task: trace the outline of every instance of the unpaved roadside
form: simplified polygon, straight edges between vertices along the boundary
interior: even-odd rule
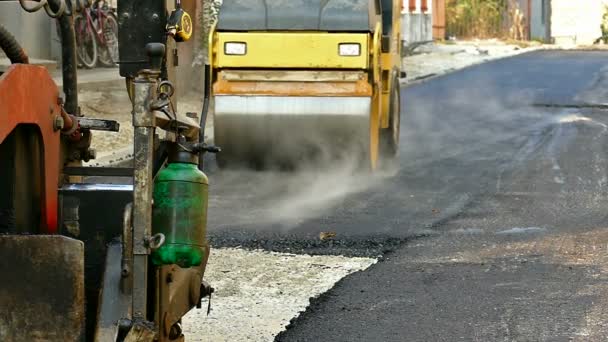
[[[337,256],[315,256],[274,253],[259,250],[249,251],[240,249],[226,248],[212,251],[206,275],[206,279],[217,289],[212,298],[212,309],[208,317],[205,309],[192,311],[184,318],[183,327],[188,341],[212,342],[229,341],[270,341],[288,325],[290,320],[295,317],[309,305],[309,299],[327,291],[339,280],[351,273],[363,270],[375,263],[375,259],[365,258],[352,258]]]
[[[529,43],[528,46],[523,46],[505,43],[497,40],[477,40],[475,41],[459,41],[453,42],[422,45],[415,49],[413,55],[403,58],[403,70],[407,73],[407,77],[403,79],[403,83],[407,84],[452,72],[474,65],[497,59],[509,57],[547,47],[540,44]]]

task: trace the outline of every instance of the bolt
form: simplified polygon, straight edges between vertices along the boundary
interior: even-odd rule
[[[57,115],[53,117],[53,128],[55,132],[64,128],[64,122],[63,118],[59,115]]]
[[[92,159],[96,159],[96,150],[94,149],[89,149],[91,148],[87,149],[83,158],[84,161],[87,162]]]

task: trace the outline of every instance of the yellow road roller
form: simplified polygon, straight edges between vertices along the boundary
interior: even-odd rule
[[[399,143],[400,105],[400,0],[224,0],[217,21],[210,34],[210,82],[215,142],[223,150],[217,157],[219,166],[244,165],[257,167],[296,165],[312,158],[330,158],[330,162],[337,158],[363,161],[365,166],[374,171],[384,160],[390,160],[396,156]]]

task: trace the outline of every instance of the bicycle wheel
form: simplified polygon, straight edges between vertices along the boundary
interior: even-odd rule
[[[74,26],[77,48],[76,46],[78,61],[86,68],[93,68],[97,63],[97,44],[95,35],[92,29],[88,26],[85,18],[81,15],[76,15],[74,18]]]
[[[105,20],[104,27],[104,33],[105,44],[99,44],[99,61],[103,66],[108,67],[116,67],[119,60],[118,32],[118,24],[116,19],[113,13],[107,12],[108,15]]]

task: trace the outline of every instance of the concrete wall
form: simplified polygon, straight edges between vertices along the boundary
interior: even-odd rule
[[[403,0],[402,25],[402,39],[404,47],[415,43],[433,41],[432,5],[433,6],[432,0],[428,0],[427,3],[428,9],[424,12],[422,12],[421,0],[416,0],[416,10],[410,11],[409,7],[409,0]]]
[[[604,5],[608,3],[606,0],[586,0],[582,1],[564,0],[551,0],[551,36],[555,43],[560,44],[591,44],[602,35],[600,27],[603,13],[604,13]]]
[[[53,41],[51,32],[55,30],[54,22],[45,14],[44,10],[36,13],[27,13],[21,7],[18,1],[14,1],[0,0],[0,21],[15,37],[24,48],[28,54],[30,58],[41,59],[52,59],[52,45],[58,43]]]
[[[549,37],[547,37],[547,30],[549,22],[549,8],[548,8],[550,1],[548,0],[532,0],[531,5],[531,17],[530,38],[545,41],[549,40]]]
[[[427,42],[433,40],[432,21],[432,14],[414,13],[404,13],[402,16],[402,38],[404,46],[419,42]]]

